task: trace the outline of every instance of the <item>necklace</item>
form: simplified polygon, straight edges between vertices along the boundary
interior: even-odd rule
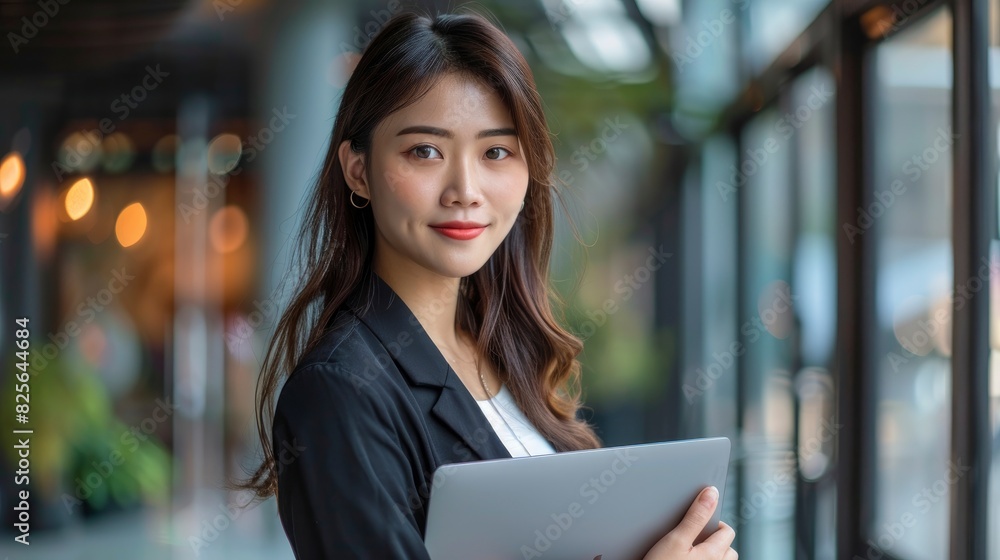
[[[482,373],[479,360],[477,355],[475,362],[476,364],[477,372],[481,380],[482,385],[488,396],[488,401],[496,413],[501,419],[508,429],[509,431],[522,447],[527,455],[531,456],[530,452],[522,440],[518,436],[506,419],[500,412],[493,400],[493,396],[490,391],[486,383],[484,375]]]

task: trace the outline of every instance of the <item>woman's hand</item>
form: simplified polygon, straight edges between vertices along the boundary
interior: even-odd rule
[[[719,528],[704,541],[695,547],[694,541],[709,521],[718,504],[718,490],[712,486],[702,491],[691,506],[678,526],[668,533],[656,543],[644,557],[644,560],[737,560],[739,554],[730,546],[735,537],[735,530],[724,522],[719,521]]]

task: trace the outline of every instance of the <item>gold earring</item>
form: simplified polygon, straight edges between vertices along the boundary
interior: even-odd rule
[[[366,202],[363,206],[358,206],[354,201],[354,195],[356,194],[355,191],[351,190],[349,197],[351,204],[356,208],[361,209],[367,207],[370,202],[370,199],[366,199],[362,197]]]

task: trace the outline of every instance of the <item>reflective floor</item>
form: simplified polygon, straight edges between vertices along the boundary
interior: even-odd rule
[[[270,502],[241,514],[231,523],[218,509],[213,513],[210,508],[203,508],[194,516],[179,512],[172,516],[149,510],[109,515],[91,522],[74,524],[62,530],[30,534],[30,547],[12,544],[12,535],[6,535],[0,547],[0,557],[4,560],[105,560],[110,558],[151,560],[190,559],[219,560],[237,558],[244,560],[293,560],[293,554],[278,521],[272,499]],[[208,529],[208,522],[213,522],[222,530]],[[200,524],[198,531],[185,529]]]

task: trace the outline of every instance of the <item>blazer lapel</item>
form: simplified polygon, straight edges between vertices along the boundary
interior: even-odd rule
[[[401,298],[375,273],[371,272],[359,288],[348,298],[347,305],[355,314],[372,331],[399,366],[400,371],[407,375],[414,385],[434,386],[441,390],[430,412],[460,437],[479,459],[511,458],[510,454],[497,435],[473,397]]]

